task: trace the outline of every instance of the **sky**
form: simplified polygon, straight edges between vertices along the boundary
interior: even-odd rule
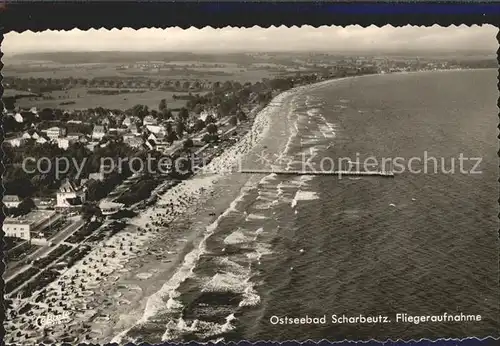
[[[5,54],[13,54],[34,52],[81,51],[190,51],[196,52],[211,51],[341,51],[400,50],[431,50],[448,51],[469,49],[474,50],[491,50],[493,54],[498,48],[496,37],[498,29],[490,25],[469,27],[464,25],[445,27],[435,25],[431,27],[419,27],[413,26],[399,27],[385,26],[381,28],[374,26],[364,28],[360,26],[337,27],[333,26],[324,26],[317,28],[310,26],[288,28],[284,26],[267,28],[256,27],[248,28],[228,28],[216,29],[208,27],[200,29],[195,28],[183,29],[177,27],[165,29],[147,28],[136,30],[128,28],[108,30],[104,29],[83,31],[78,29],[67,31],[46,31],[35,33],[28,31],[21,33],[12,32],[5,34],[2,49]]]

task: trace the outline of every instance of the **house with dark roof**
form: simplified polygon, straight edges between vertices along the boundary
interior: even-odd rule
[[[65,179],[62,183],[57,193],[56,200],[56,210],[78,209],[82,206],[85,201],[86,195],[86,191],[84,186],[76,184],[76,182]]]

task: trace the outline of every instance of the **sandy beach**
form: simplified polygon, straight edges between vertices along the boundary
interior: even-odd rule
[[[291,89],[278,95],[262,110],[256,115],[250,131],[241,137],[239,141],[213,160],[194,176],[169,189],[159,197],[155,204],[140,211],[138,215],[128,220],[126,228],[98,245],[86,256],[61,274],[59,278],[31,297],[15,303],[28,304],[32,308],[28,314],[9,319],[6,328],[9,333],[15,330],[31,330],[15,336],[15,341],[26,342],[48,340],[66,340],[72,342],[96,341],[100,343],[119,342],[128,329],[138,323],[145,323],[154,310],[165,302],[165,283],[177,279],[173,276],[187,256],[204,238],[215,227],[211,227],[240,193],[239,189],[224,188],[224,177],[248,163],[255,164],[244,156],[257,148],[264,147],[261,141],[271,125],[270,112],[283,111],[283,102],[292,95],[307,89],[317,88],[341,79],[337,79]],[[63,322],[54,322],[47,326],[36,328],[28,327],[40,325],[39,320],[51,315],[68,317]],[[240,175],[239,183],[242,188],[249,177]],[[167,300],[175,305],[175,299]],[[155,191],[161,191],[161,184]]]
[[[13,334],[14,330],[30,330],[15,335],[10,341],[31,342],[46,340],[67,340],[73,342],[93,341],[108,342],[118,333],[129,328],[141,318],[145,318],[140,311],[147,310],[148,297],[161,288],[162,283],[169,279],[189,251],[195,247],[206,230],[237,196],[240,191],[231,191],[218,185],[218,181],[236,168],[240,158],[251,150],[264,134],[269,124],[266,114],[269,110],[269,106],[256,115],[251,131],[246,134],[234,145],[212,160],[201,172],[166,191],[153,206],[141,211],[139,215],[128,220],[126,228],[98,245],[85,257],[63,272],[59,278],[31,297],[15,302],[32,308],[26,315],[14,316],[7,321],[6,331]],[[51,315],[68,317],[63,321],[54,321],[49,326],[38,321]],[[272,101],[285,97],[285,92]]]

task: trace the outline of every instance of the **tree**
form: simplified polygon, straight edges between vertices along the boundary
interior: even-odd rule
[[[207,133],[202,137],[202,141],[206,143],[210,142],[212,137],[211,136],[211,135]]]
[[[159,104],[159,107],[158,108],[160,112],[165,112],[167,108],[167,106],[166,99],[162,99]]]
[[[178,155],[174,155],[176,156],[172,157],[172,162],[176,162],[175,163],[172,168],[171,176],[176,179],[185,179],[192,175],[192,165],[191,167],[192,160],[188,157],[182,157]]]
[[[194,145],[193,139],[189,138],[187,139],[183,142],[183,148],[186,149],[192,148]]]
[[[176,133],[172,131],[169,133],[168,133],[166,138],[169,143],[172,144],[176,139],[177,141],[178,137]]]
[[[159,112],[158,119],[161,120],[167,120],[171,118],[172,118],[172,113],[169,109],[165,109],[165,110]]]
[[[212,123],[211,123],[206,126],[206,127],[208,134],[216,134],[218,129],[216,125]]]
[[[240,121],[244,121],[248,119],[246,114],[242,111],[240,111],[242,110],[238,111],[237,116],[238,120]]]
[[[232,116],[229,120],[229,124],[234,127],[235,126],[237,126],[238,122],[238,120],[236,116]]]
[[[133,106],[131,110],[130,109],[132,115],[141,119],[142,121],[146,115],[147,116],[149,111],[148,106],[142,105],[136,105],[134,106]]]
[[[178,137],[182,137],[184,132],[185,132],[185,126],[183,122],[181,121],[177,121],[176,124],[176,135],[177,133]]]
[[[197,103],[193,108],[193,112],[196,114],[200,114],[203,110],[203,105],[199,103]]]
[[[16,216],[25,215],[27,214],[36,207],[34,201],[30,198],[25,198],[12,213]]]
[[[205,123],[207,124],[211,123],[215,123],[216,122],[215,118],[211,115],[209,113],[205,119]]]
[[[41,121],[48,120],[46,121],[54,120],[54,114],[53,110],[49,108],[46,108],[39,112],[39,117]]]
[[[87,222],[91,220],[93,216],[97,216],[98,217],[102,216],[101,210],[98,207],[88,203],[86,203],[82,205],[82,212],[81,212],[83,220],[87,221]]]
[[[173,131],[172,124],[171,122],[167,122],[167,124],[165,126],[166,133],[169,134]]]
[[[197,119],[194,124],[194,127],[195,131],[199,132],[200,131],[205,127],[205,122],[201,119]]]
[[[189,117],[189,113],[188,110],[184,107],[182,107],[179,112],[178,114],[178,118],[182,121],[186,121]]]

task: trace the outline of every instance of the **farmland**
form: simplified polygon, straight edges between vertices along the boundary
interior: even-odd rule
[[[94,54],[60,53],[55,55],[49,54],[34,54],[25,56],[5,57],[5,66],[2,72],[6,78],[18,78],[26,80],[45,79],[44,90],[37,90],[26,87],[22,90],[12,90],[4,83],[6,95],[16,95],[16,105],[22,108],[39,107],[37,108],[82,109],[100,107],[112,109],[128,109],[138,104],[146,105],[151,109],[157,109],[160,99],[166,99],[169,109],[177,109],[185,106],[185,99],[174,99],[173,95],[184,96],[190,92],[194,94],[202,94],[211,91],[213,83],[236,82],[243,84],[247,82],[253,83],[296,71],[295,67],[271,62],[266,57],[263,61],[247,55],[221,56],[190,55],[185,57],[176,53],[169,58],[159,59],[154,53],[129,56],[125,53],[120,53],[104,55],[101,61],[93,61]],[[62,88],[57,83],[64,79],[95,81],[106,79],[106,83],[91,86],[90,83],[65,83]],[[196,82],[201,83],[202,87],[194,88],[174,87],[175,83]],[[166,87],[162,87],[166,80],[170,84]],[[89,59],[84,59],[84,55]]]
[[[227,80],[238,81],[242,83],[259,81],[263,78],[270,78],[279,73],[277,68],[272,68],[271,64],[261,64],[257,63],[245,65],[227,62],[220,62],[214,63],[198,61],[174,61],[168,62],[146,61],[131,61],[119,64],[110,62],[96,63],[67,63],[33,60],[16,60],[6,66],[3,71],[5,76],[25,78],[51,78],[55,79],[72,77],[89,79],[96,78],[136,78],[161,79],[165,78],[187,80],[197,79],[215,82],[216,81],[223,82]],[[281,69],[282,73],[287,71]]]
[[[84,109],[100,107],[111,109],[128,109],[137,104],[145,105],[152,109],[157,109],[160,100],[165,98],[169,108],[174,109],[184,107],[186,100],[174,100],[172,95],[185,96],[189,93],[142,89],[141,92],[134,92],[123,94],[109,95],[89,93],[89,89],[83,88],[75,88],[64,91],[53,91],[49,93],[44,93],[44,96],[48,96],[52,99],[43,99],[40,97],[27,97],[21,98],[17,101],[17,105],[23,108],[29,108],[34,106],[42,108],[79,109]]]

